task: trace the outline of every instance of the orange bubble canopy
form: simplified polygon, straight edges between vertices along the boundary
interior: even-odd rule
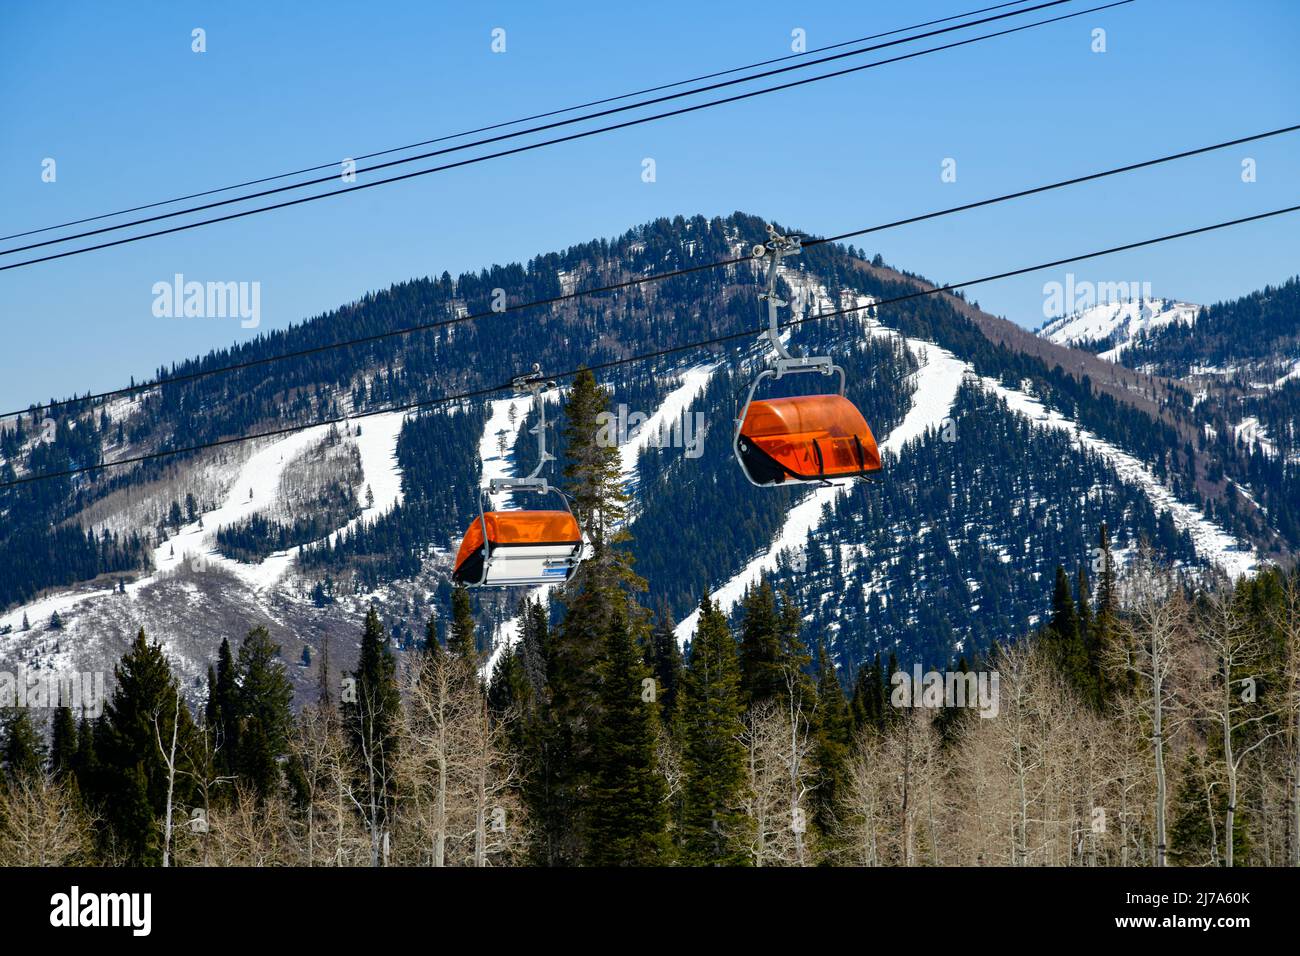
[[[801,480],[859,476],[881,469],[880,455],[873,435],[863,416],[849,400],[835,393],[755,401],[750,404],[740,432],[743,463],[751,477],[760,484],[779,483],[790,477]]]
[[[459,572],[466,561],[481,553],[484,541],[484,523],[487,528],[489,552],[499,547],[564,546],[570,549],[579,545],[582,540],[580,528],[574,516],[568,511],[553,510],[549,511],[502,511],[488,512],[473,521],[467,530],[456,557],[455,567]]]

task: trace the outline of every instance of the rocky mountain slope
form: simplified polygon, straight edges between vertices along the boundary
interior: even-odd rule
[[[487,479],[531,469],[533,412],[509,392],[433,405],[443,395],[502,384],[536,362],[550,374],[760,326],[759,269],[749,261],[621,290],[185,381],[168,378],[489,310],[495,289],[515,303],[739,255],[764,234],[761,220],[739,213],[727,217],[662,220],[524,263],[407,282],[248,344],[160,370],[160,384],[127,400],[59,409],[53,441],[43,441],[41,409],[0,435],[4,474],[16,477],[297,424],[343,419],[281,436],[0,490],[0,668],[108,669],[138,626],[164,642],[184,675],[198,682],[219,641],[264,623],[283,647],[302,689],[310,687],[322,650],[346,667],[366,604],[380,604],[398,647],[416,646],[429,615],[447,616],[451,557]],[[738,403],[765,357],[757,335],[601,371],[613,412],[648,424],[618,433],[631,504],[628,531],[647,606],[675,620],[680,638],[690,639],[693,611],[706,587],[729,609],[763,574],[800,599],[809,643],[824,642],[847,678],[872,655],[906,648],[937,664],[1022,632],[1040,619],[1056,564],[1091,573],[1101,524],[1107,524],[1121,558],[1144,540],[1190,570],[1217,565],[1237,575],[1300,544],[1275,505],[1295,475],[1264,473],[1207,436],[1204,406],[1185,381],[1037,336],[948,293],[888,303],[926,284],[853,247],[815,246],[787,264],[783,289],[800,317],[852,310],[790,331],[791,348],[833,354],[849,373],[849,396],[864,412],[887,456],[882,482],[845,488],[756,489],[745,482],[730,452],[730,434]],[[517,592],[478,594],[477,610],[498,647],[512,639]],[[552,448],[563,458],[561,395],[551,406]]]

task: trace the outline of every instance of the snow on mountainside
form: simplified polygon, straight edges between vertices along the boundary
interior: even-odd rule
[[[1098,353],[1101,358],[1115,362],[1140,333],[1174,324],[1194,325],[1200,307],[1193,304],[1162,299],[1144,299],[1102,303],[1047,322],[1037,333],[1055,344],[1088,348],[1103,343],[1109,347]]]
[[[1170,512],[1176,526],[1190,532],[1199,556],[1234,577],[1255,572],[1258,560],[1250,546],[1237,541],[1208,519],[1196,508],[1176,499],[1145,465],[1121,449],[1082,429],[1068,417],[1047,409],[1025,391],[1007,388],[991,378],[980,378],[980,386],[999,395],[1012,410],[1032,420],[1038,427],[1071,430],[1083,445],[1107,458],[1122,479],[1140,486],[1158,510]],[[908,349],[921,361],[912,406],[903,421],[880,442],[881,451],[897,454],[908,441],[943,426],[964,377],[974,375],[973,367],[932,342],[903,337]],[[731,611],[743,597],[746,590],[776,568],[783,551],[801,548],[808,535],[820,525],[827,506],[853,485],[817,488],[794,507],[773,542],[726,582],[717,584],[711,598],[725,612]],[[1132,333],[1172,321],[1194,321],[1198,306],[1148,299],[1143,307],[1135,303],[1123,303],[1114,314],[1082,314],[1077,325],[1062,324],[1056,331],[1058,344],[1071,344],[1067,336],[1078,335],[1089,340],[1106,337],[1125,325]],[[824,287],[801,273],[786,272],[782,275],[794,290],[792,306],[796,315],[837,308]],[[674,630],[679,643],[690,640],[698,623],[698,609],[682,620]],[[899,333],[869,318],[869,334],[898,337]],[[839,308],[868,305],[870,297],[858,297],[856,302],[839,304]]]
[[[934,344],[912,339],[905,339],[907,346],[923,363],[919,373],[913,405],[902,422],[879,445],[882,452],[896,453],[909,441],[932,429],[940,428],[948,415],[968,365]],[[719,586],[712,594],[713,601],[725,612],[730,612],[743,597],[746,589],[759,583],[763,575],[775,569],[782,551],[802,547],[809,533],[820,524],[825,509],[836,498],[851,491],[853,484],[841,484],[828,487],[817,487],[792,509],[777,536],[766,550],[757,556],[741,571]],[[695,610],[678,624],[675,633],[680,643],[691,639],[698,622],[699,611]],[[872,334],[887,336],[898,334],[877,324],[872,326]]]
[[[1198,509],[1179,500],[1164,487],[1148,467],[1131,455],[1079,426],[1076,422],[1054,410],[1049,410],[1031,396],[1020,390],[1006,388],[993,379],[981,379],[983,385],[996,393],[1015,411],[1031,419],[1040,427],[1070,431],[1082,445],[1103,455],[1123,479],[1141,487],[1158,510],[1170,512],[1176,526],[1190,533],[1199,556],[1234,578],[1253,573],[1259,568],[1257,556],[1249,545],[1235,540],[1220,527],[1206,518]]]
[[[238,562],[218,553],[215,539],[218,529],[267,511],[279,502],[282,475],[289,463],[326,437],[328,426],[318,426],[261,444],[243,463],[233,477],[224,475],[225,495],[219,506],[202,513],[156,547],[152,555],[153,571],[126,584],[124,592],[106,587],[61,590],[0,614],[0,630],[12,629],[0,649],[0,660],[39,661],[49,667],[66,657],[73,646],[82,662],[100,645],[111,646],[102,636],[107,620],[122,619],[121,607],[124,600],[131,608],[130,618],[166,619],[178,629],[192,633],[205,617],[221,620],[213,605],[253,608],[273,621],[280,619],[273,607],[284,598],[279,587],[297,560],[296,548],[274,553],[257,563]],[[374,499],[358,515],[326,537],[330,538],[387,512],[402,501],[401,476],[395,457],[397,439],[406,413],[394,412],[359,419],[360,435],[350,426],[346,440],[355,444],[361,460],[363,478],[357,491],[361,500]],[[168,645],[172,639],[168,628],[150,627],[150,633]],[[48,624],[56,612],[64,622],[61,630],[51,630]],[[31,628],[22,630],[25,619]]]
[[[400,647],[414,646],[410,636],[447,597],[449,554],[444,536],[399,539],[405,557],[415,556],[416,573],[379,571],[359,583],[341,578],[352,570],[348,565],[317,563],[300,573],[297,547],[238,561],[219,552],[216,533],[259,516],[282,516],[295,505],[284,485],[293,483],[292,467],[323,440],[326,426],[234,448],[93,501],[79,517],[89,527],[149,534],[152,569],[116,590],[110,573],[7,610],[0,617],[0,666],[21,661],[33,666],[111,666],[138,626],[166,646],[179,674],[197,688],[213,650],[223,637],[236,640],[247,627],[265,624],[290,660],[335,640],[334,666],[347,665],[360,617],[374,600]],[[715,601],[728,612],[763,575],[781,572],[817,530],[836,531],[845,569],[862,559],[859,548],[879,554],[887,542],[863,537],[859,526],[836,515],[855,502],[845,487],[802,487],[787,508],[780,494],[760,504],[726,493],[709,499],[707,488],[729,488],[650,449],[665,444],[689,460],[693,438],[702,441],[705,415],[712,430],[704,460],[711,468],[731,458],[732,403],[767,357],[767,344],[757,336],[730,356],[699,356],[676,368],[657,368],[653,388],[638,380],[623,381],[610,409],[618,418],[619,465],[630,495],[629,520],[647,522],[636,531],[639,541],[710,526],[721,509],[733,527],[750,527],[682,570],[670,566],[699,541],[650,553],[680,593],[673,575],[709,585]],[[877,436],[882,450],[899,469],[965,410],[972,394],[998,395],[1007,405],[999,419],[1067,433],[1103,460],[1098,481],[1139,489],[1129,499],[1145,497],[1193,540],[1179,553],[1222,566],[1235,577],[1255,569],[1256,555],[1193,505],[1178,499],[1144,461],[1039,401],[1038,378],[978,376],[961,339],[946,334],[944,314],[919,330],[905,309],[881,318],[861,285],[828,291],[820,264],[811,255],[782,271],[795,317],[847,310],[823,346],[846,365],[867,356],[878,399],[886,392],[892,403]],[[429,502],[422,483],[472,491],[493,479],[519,474],[518,464],[532,453],[528,398],[506,397],[460,407],[484,415],[446,446],[465,453],[448,465],[444,454],[420,459],[421,448],[446,449],[412,424],[402,442],[409,501],[403,501],[403,476],[395,456],[404,413],[369,415],[339,429],[356,456],[345,481],[357,495],[346,511],[322,521],[309,534],[329,543],[402,505],[402,518],[415,521]],[[1098,306],[1046,325],[1039,334],[1055,343],[1110,348],[1103,356],[1113,362],[1141,331],[1197,320],[1198,306],[1149,299]],[[527,592],[483,594],[478,608],[481,633],[490,641],[491,663],[518,638],[515,602]],[[386,358],[364,372],[365,388],[343,407],[365,408],[406,395],[384,391],[405,384],[391,373],[401,362]],[[926,602],[927,570],[909,563],[898,574],[918,586],[905,594],[880,588],[871,598],[905,619],[910,607]],[[200,513],[189,523],[162,520],[166,506],[194,491]],[[491,355],[492,343],[452,355],[442,352],[460,329],[451,329],[439,346],[438,361],[471,363]],[[1236,435],[1243,442],[1269,449],[1272,440],[1261,418],[1243,420]],[[811,580],[808,607],[850,598]],[[966,567],[1020,560],[993,547],[964,562]],[[643,307],[648,314],[667,317],[683,304],[671,298]],[[968,501],[961,509],[935,512],[972,525],[978,512]],[[561,288],[571,292],[586,274],[582,265],[574,272],[558,271]],[[536,496],[497,497],[496,508],[533,506]],[[672,511],[688,501],[706,502],[689,524]],[[105,459],[129,452],[130,441],[108,438]],[[697,622],[693,612],[675,628],[679,640],[689,640]],[[464,531],[460,501],[452,519],[436,511],[438,521],[456,523],[451,536]],[[554,439],[560,394],[550,394],[548,412]],[[750,269],[759,274],[758,264],[748,260],[727,267],[729,277]],[[999,631],[1024,625],[1023,602]],[[1017,474],[1035,474],[1038,458],[1017,463]],[[125,402],[111,405],[110,423],[131,409]],[[359,548],[346,559],[364,565],[371,553]],[[686,614],[689,603],[676,594],[672,614]],[[293,678],[304,686],[311,670],[305,662]],[[702,311],[691,301],[681,312],[694,321]],[[627,401],[648,411],[629,420]],[[999,508],[1004,502],[994,485],[987,499]],[[628,330],[623,348],[636,349],[639,341]],[[869,575],[849,579],[869,593]],[[455,298],[451,313],[461,315],[469,308]],[[908,540],[921,541],[926,531],[912,528]],[[854,373],[850,383],[860,388],[868,376]],[[328,601],[316,599],[322,584],[329,585]],[[821,622],[832,636],[838,623]],[[57,611],[64,626],[50,623]],[[733,255],[749,247],[736,242]],[[655,482],[653,493],[639,484]]]

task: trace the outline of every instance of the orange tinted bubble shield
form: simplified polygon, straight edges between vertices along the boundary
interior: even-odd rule
[[[846,477],[864,474],[881,469],[879,452],[873,435],[863,416],[853,404],[842,396],[831,394],[773,399],[751,403],[741,429],[742,444],[749,444],[765,461],[746,462],[747,469],[758,483],[774,483],[783,480],[785,474],[800,479]]]
[[[581,541],[581,533],[575,517],[569,511],[501,511],[484,514],[491,550],[499,547],[554,544],[578,545]],[[456,557],[455,567],[460,568],[466,560],[482,549],[484,519],[475,519],[468,528]]]

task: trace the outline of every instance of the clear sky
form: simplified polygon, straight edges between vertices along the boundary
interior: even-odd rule
[[[1300,116],[1300,4],[1293,0],[1141,0],[1117,9],[740,103],[308,205],[0,274],[0,405],[5,410],[39,399],[119,386],[165,363],[257,334],[234,319],[155,318],[153,285],[182,272],[187,280],[260,282],[262,329],[283,326],[407,278],[518,260],[625,229],[660,215],[748,212],[826,235],[1297,122]],[[794,28],[814,47],[980,7],[993,0],[846,0],[839,2],[472,3],[60,2],[7,1],[0,6],[0,235],[350,156],[789,53]],[[1300,202],[1300,136],[1292,136],[874,236],[862,243],[894,264],[942,281],[954,281]],[[1232,297],[1300,272],[1299,215],[1075,266],[1077,280],[1150,282],[1153,294],[1200,302]],[[971,289],[983,306],[1031,327],[1043,322],[1043,283],[1066,278],[1062,269]],[[207,52],[191,52],[191,30],[206,30]],[[1094,28],[1106,30],[1106,53],[1092,52]],[[1241,182],[1244,158],[1255,159],[1256,182]],[[642,182],[642,160],[655,159],[656,182]],[[942,163],[955,159],[957,182],[942,182]],[[45,158],[56,160],[56,181],[41,181]],[[506,52],[490,49],[497,27],[505,29]],[[1076,0],[1057,11],[1096,5]]]

